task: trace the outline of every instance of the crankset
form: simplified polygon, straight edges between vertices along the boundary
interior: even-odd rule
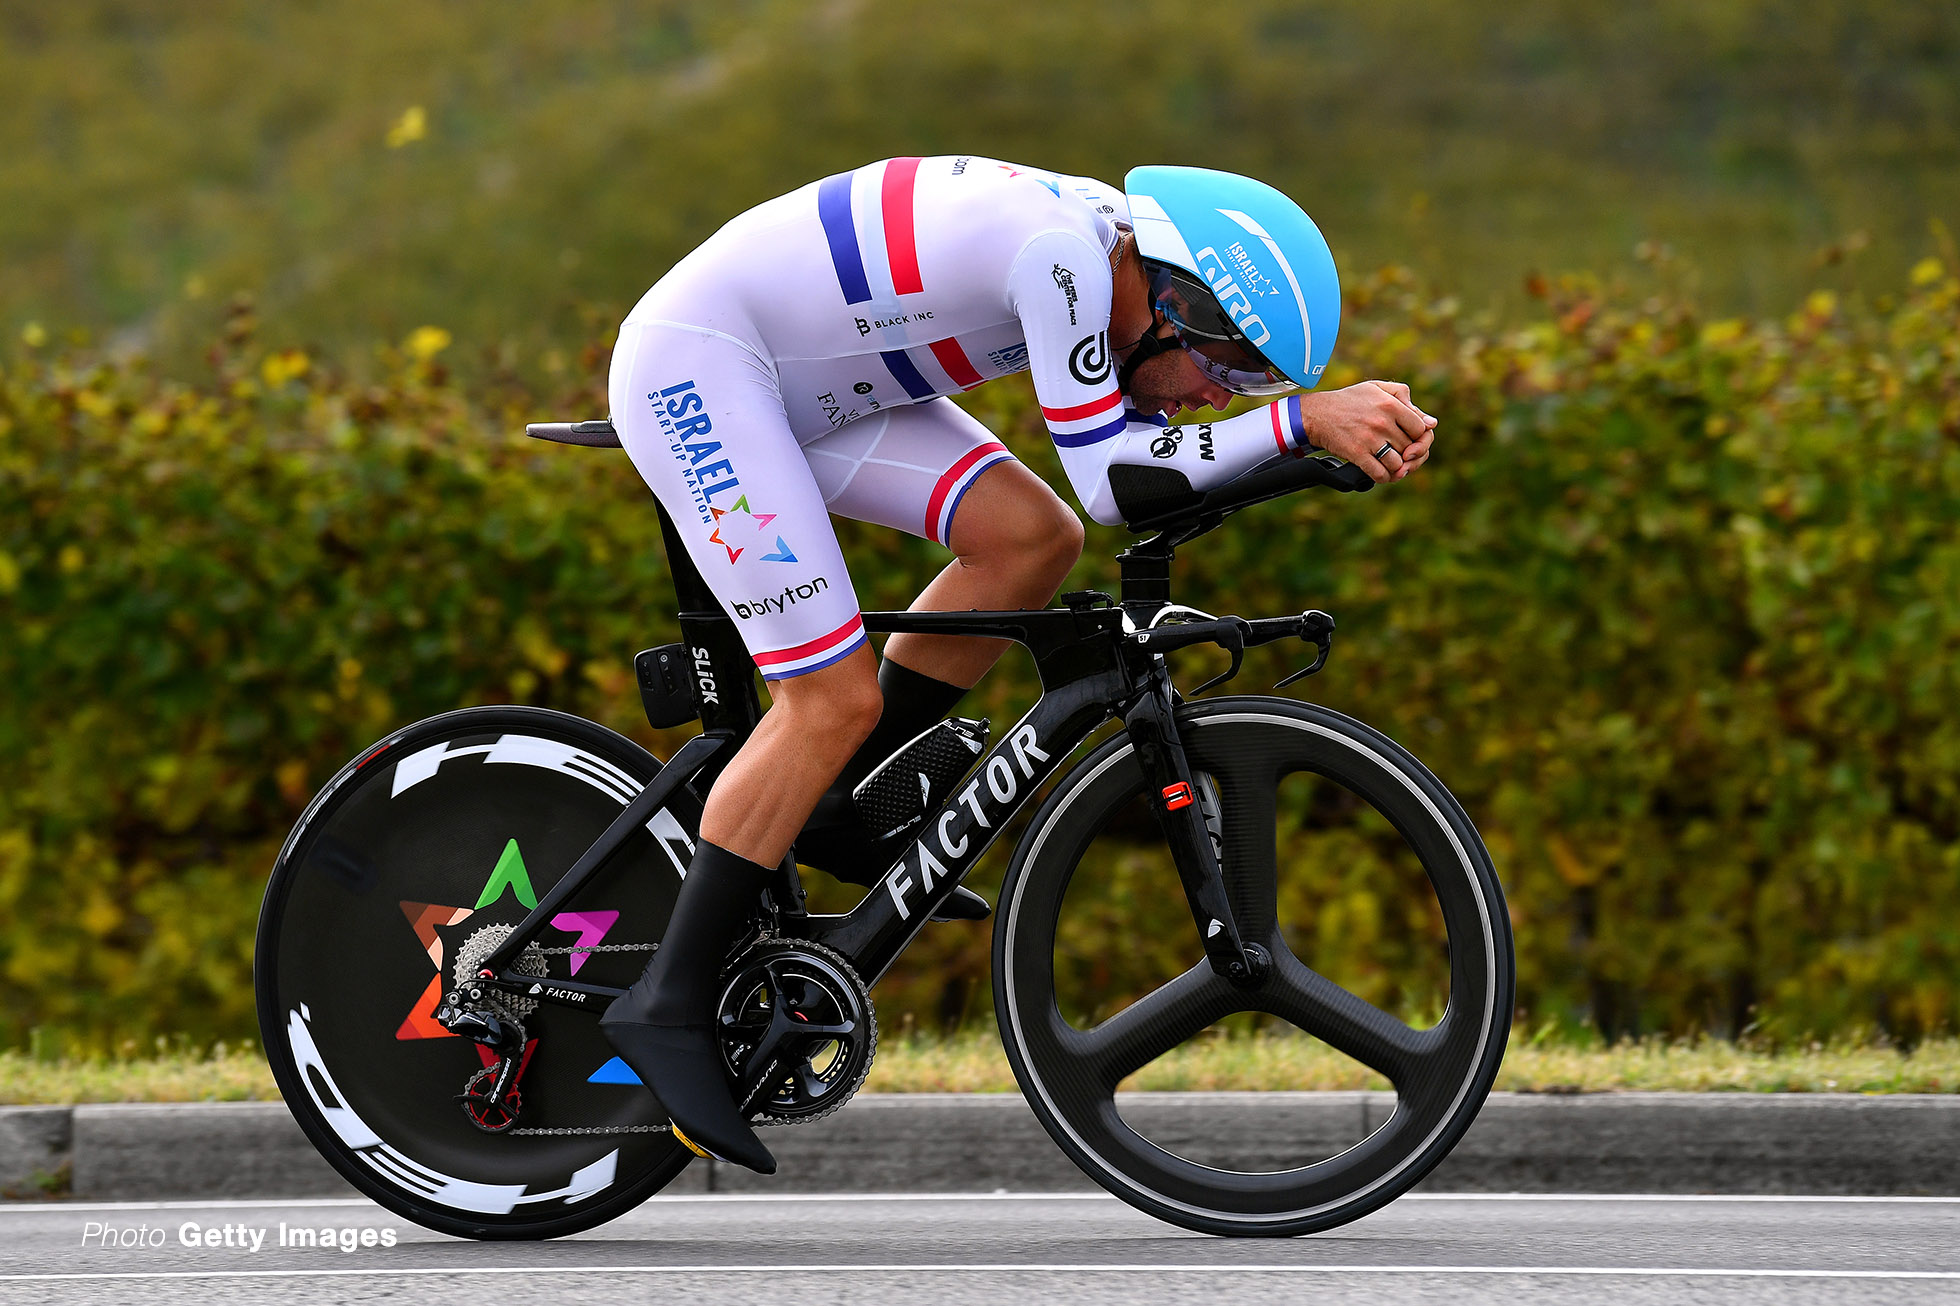
[[[875,1054],[877,1029],[869,992],[848,961],[836,952],[807,941],[770,938],[755,943],[734,963],[717,1012],[723,1056],[744,1114],[761,1117],[758,1123],[801,1123],[821,1118],[840,1108],[863,1085]]]

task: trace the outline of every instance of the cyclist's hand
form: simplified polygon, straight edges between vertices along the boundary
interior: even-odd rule
[[[1408,385],[1399,382],[1370,380],[1336,391],[1301,396],[1302,422],[1310,443],[1358,465],[1379,484],[1404,478],[1426,462],[1432,448],[1437,420],[1413,405]],[[1379,458],[1375,455],[1385,444],[1391,448]]]

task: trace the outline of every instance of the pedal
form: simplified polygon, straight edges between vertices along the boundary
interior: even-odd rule
[[[955,784],[963,778],[986,748],[991,729],[988,719],[950,718],[920,733],[864,778],[851,793],[858,816],[875,839],[889,838],[910,829],[943,803]]]

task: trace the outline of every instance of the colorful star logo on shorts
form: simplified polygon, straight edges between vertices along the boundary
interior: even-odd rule
[[[731,565],[750,547],[768,548],[767,526],[776,519],[776,514],[757,513],[750,509],[746,494],[729,509],[712,508],[716,528],[708,539],[726,550]],[[782,535],[774,535],[774,551],[762,553],[762,561],[793,562],[798,560]]]

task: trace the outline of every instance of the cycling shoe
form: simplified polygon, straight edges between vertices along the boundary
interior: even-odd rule
[[[777,872],[701,839],[681,888],[661,943],[642,975],[600,1018],[601,1032],[668,1112],[678,1138],[692,1150],[768,1174],[776,1171],[775,1159],[753,1134],[733,1097],[722,1060],[715,1023],[719,975],[726,952],[750,922],[757,899]]]
[[[696,1154],[741,1165],[763,1174],[775,1174],[778,1162],[756,1136],[730,1095],[715,1031],[709,1026],[666,1026],[611,1020],[611,1010],[600,1026],[609,1043],[661,1103],[673,1124],[675,1137]]]

